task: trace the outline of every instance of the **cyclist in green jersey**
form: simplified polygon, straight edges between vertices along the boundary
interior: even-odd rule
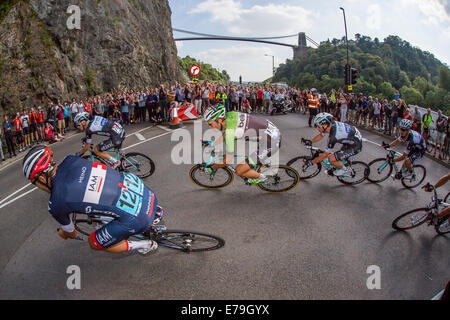
[[[216,104],[205,111],[204,118],[209,127],[223,132],[222,136],[213,145],[218,145],[225,141],[226,147],[226,155],[222,164],[215,164],[206,170],[211,171],[223,167],[232,162],[235,151],[234,141],[240,139],[251,140],[256,139],[258,142],[258,150],[247,157],[245,161],[236,166],[236,174],[243,177],[247,178],[249,183],[256,184],[263,182],[268,178],[265,175],[258,173],[255,169],[257,165],[262,165],[269,166],[271,163],[271,156],[276,153],[279,149],[281,141],[281,134],[278,128],[274,124],[267,120],[239,112],[225,112],[224,105]]]

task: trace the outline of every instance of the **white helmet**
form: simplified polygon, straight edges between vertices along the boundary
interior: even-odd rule
[[[325,123],[331,124],[334,120],[334,118],[331,114],[323,112],[316,115],[314,119],[314,126],[316,127]]]
[[[217,104],[212,106],[206,110],[204,116],[204,120],[208,122],[213,121],[219,118],[225,118],[226,113],[225,108],[223,104]]]
[[[411,129],[413,122],[411,120],[407,119],[402,119],[400,123],[399,124],[400,129],[408,130]]]
[[[74,119],[75,126],[76,125],[78,125],[78,123],[84,120],[85,120],[89,121],[90,117],[89,113],[85,112],[83,112],[78,114],[77,114]]]

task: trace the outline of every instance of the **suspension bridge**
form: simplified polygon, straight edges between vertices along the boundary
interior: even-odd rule
[[[185,37],[175,38],[174,41],[215,40],[238,41],[254,42],[289,47],[293,48],[293,58],[300,57],[307,55],[308,50],[307,41],[317,48],[319,44],[309,37],[303,32],[297,34],[281,36],[263,37],[242,37],[228,36],[208,34],[173,28],[173,32],[174,31],[187,34],[195,35],[197,37]],[[298,37],[298,45],[273,41],[271,40],[280,39],[291,38],[294,37]]]

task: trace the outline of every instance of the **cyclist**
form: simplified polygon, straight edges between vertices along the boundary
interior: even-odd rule
[[[90,121],[90,116],[87,112],[83,112],[75,116],[74,121],[76,127],[81,131],[86,131],[86,142],[84,147],[80,150],[78,155],[83,155],[88,150],[89,150],[92,143],[92,135],[96,134],[109,137],[110,138],[102,142],[94,148],[94,153],[98,156],[104,159],[110,163],[113,169],[116,169],[121,163],[121,161],[116,159],[106,152],[108,150],[112,148],[120,148],[121,145],[125,138],[125,131],[119,123],[112,120],[109,120],[100,116],[96,116]]]
[[[266,176],[255,171],[256,166],[260,164],[269,166],[271,162],[271,156],[279,150],[281,141],[281,134],[278,128],[274,124],[267,120],[244,113],[232,111],[226,113],[224,105],[218,104],[212,106],[205,111],[204,118],[209,127],[223,132],[222,136],[213,145],[217,145],[225,141],[226,147],[226,155],[222,164],[215,164],[205,170],[209,172],[225,166],[233,160],[233,155],[235,151],[234,141],[240,139],[247,139],[256,138],[259,142],[258,150],[249,155],[245,161],[236,166],[236,174],[245,178],[247,178],[247,182],[251,184],[258,184],[267,180]],[[263,139],[267,140],[266,145]]]
[[[448,174],[442,177],[434,184],[434,188],[436,189],[442,186],[447,183],[450,179],[450,173],[448,173]],[[436,216],[436,219],[439,219],[447,215],[448,215],[449,221],[450,224],[450,206],[445,208]],[[427,184],[422,187],[426,192],[431,192],[432,190],[431,186],[428,185],[430,184]]]
[[[327,148],[324,153],[312,160],[305,160],[304,162],[308,167],[320,162],[327,158],[332,165],[338,169],[332,173],[336,176],[341,176],[352,171],[344,165],[343,161],[361,152],[362,148],[362,138],[358,129],[345,123],[336,121],[332,115],[328,113],[318,113],[314,119],[314,126],[319,132],[319,134],[313,138],[311,142],[315,143],[319,141],[324,137],[324,133],[329,133]],[[337,142],[343,145],[340,151],[334,152],[332,150]]]
[[[399,124],[400,132],[400,136],[390,144],[382,144],[385,149],[393,147],[397,145],[401,142],[406,142],[407,144],[406,148],[404,152],[400,157],[393,159],[394,162],[399,162],[405,160],[402,166],[402,170],[394,176],[398,179],[401,179],[403,172],[407,171],[406,177],[413,177],[412,169],[414,162],[421,159],[425,152],[426,148],[426,144],[424,138],[417,132],[411,129],[413,121],[406,119],[402,119]],[[389,162],[389,159],[386,160]]]
[[[127,240],[130,236],[144,232],[153,223],[157,223],[162,214],[157,206],[158,202],[155,193],[145,186],[139,178],[129,173],[122,174],[100,163],[93,163],[79,157],[68,155],[59,166],[53,160],[53,152],[47,147],[41,145],[33,148],[28,152],[23,161],[23,172],[26,178],[42,190],[51,194],[48,205],[49,212],[62,226],[58,231],[59,236],[65,240],[69,238],[73,239],[77,238],[77,232],[70,218],[71,213],[89,213],[114,217],[114,220],[93,232],[89,238],[89,244],[92,249],[103,250],[109,252],[122,252],[136,250],[143,255],[158,248],[157,243],[151,240],[131,241]]]

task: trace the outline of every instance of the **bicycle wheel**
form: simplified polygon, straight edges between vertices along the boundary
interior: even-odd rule
[[[385,181],[391,174],[393,169],[393,166],[387,162],[386,163],[386,159],[382,158],[378,158],[370,162],[368,165],[370,169],[369,176],[368,174],[367,180],[373,183],[377,183]]]
[[[206,173],[204,170],[204,164],[197,164],[191,168],[189,175],[192,181],[196,184],[202,187],[210,189],[217,189],[222,188],[229,185],[233,180],[234,176],[230,169],[226,167],[220,168],[212,174]]]
[[[84,215],[83,217],[79,218],[78,219],[78,215],[74,213],[72,219],[76,230],[84,235],[89,237],[92,233],[93,232],[99,229],[104,225],[114,220],[114,219],[115,218],[103,216],[105,217],[95,216],[88,216]]]
[[[404,177],[401,179],[402,185],[406,188],[414,188],[421,184],[424,180],[426,176],[426,168],[421,165],[415,165],[413,167],[414,176],[409,178]]]
[[[145,155],[141,153],[132,152],[134,153],[129,153],[125,154],[122,160],[122,169],[126,172],[130,172],[142,179],[150,176],[154,173],[155,169],[155,165],[152,159]]]
[[[349,185],[355,185],[363,182],[368,177],[370,173],[370,169],[368,165],[366,163],[359,161],[352,161],[349,167],[352,169],[352,173],[344,176],[338,176],[337,179],[342,183]]]
[[[274,193],[286,192],[296,187],[300,179],[298,172],[290,167],[282,165],[277,166],[265,167],[260,172],[267,176],[267,180],[263,183],[256,185],[264,191]]]
[[[303,160],[307,159],[305,160],[311,159],[311,157],[305,156],[302,156],[291,159],[286,165],[292,168],[298,172],[300,178],[303,179],[308,179],[312,178],[316,176],[320,173],[322,167],[320,162],[312,166],[307,168],[304,170],[303,168],[304,164]]]
[[[194,252],[209,251],[219,249],[225,245],[225,240],[217,236],[209,234],[192,231],[176,230],[167,230],[161,232],[154,236],[154,240],[157,241],[160,246],[164,246],[170,248],[180,250],[186,252]]]
[[[407,212],[403,214],[398,217],[393,221],[392,226],[394,229],[402,231],[414,228],[419,226],[428,220],[430,216],[430,214],[427,208],[419,208]]]

